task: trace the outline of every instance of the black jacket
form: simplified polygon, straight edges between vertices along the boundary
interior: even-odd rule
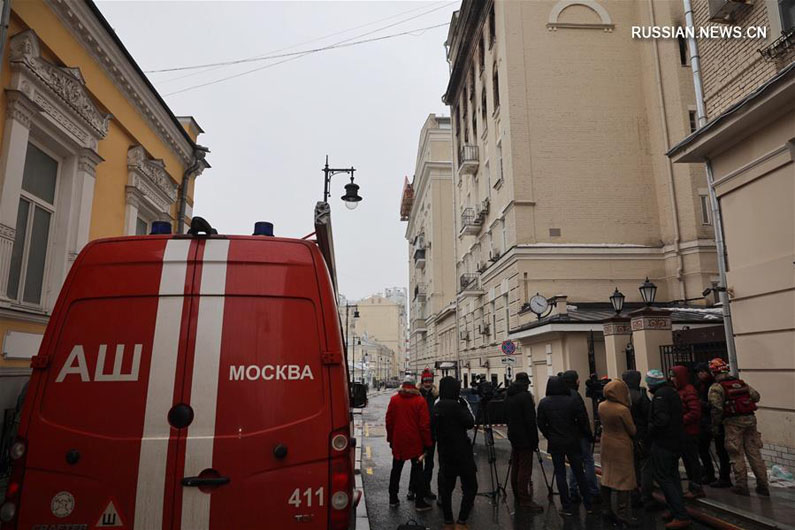
[[[640,387],[641,373],[635,370],[625,371],[622,375],[622,380],[626,383],[630,390],[631,414],[637,430],[635,439],[645,441],[648,430],[649,412],[651,401],[647,393],[646,388]]]
[[[438,397],[435,385],[430,390],[426,390],[421,384],[418,388],[419,388],[421,396],[424,398],[428,407],[429,417],[432,417],[433,413],[433,408]],[[432,439],[435,443],[436,439],[432,431]]]
[[[433,413],[431,417],[431,426],[432,434],[437,444],[440,466],[475,466],[471,441],[466,432],[474,427],[474,418],[465,400],[459,397],[460,391],[460,384],[452,377],[445,377],[440,380],[439,389],[439,398],[433,408]]]
[[[703,433],[711,433],[711,418],[712,408],[709,402],[708,395],[710,386],[715,382],[713,377],[706,382],[699,380],[695,386],[699,396],[701,407],[700,432]]]
[[[563,373],[561,377],[569,391],[570,395],[578,401],[585,411],[585,403],[582,396],[579,392],[579,376],[577,371],[573,370],[568,370]],[[592,442],[593,436],[590,423],[586,422],[587,433],[583,436]]]
[[[677,452],[681,450],[684,433],[682,414],[682,405],[677,391],[670,383],[666,382],[651,388],[653,396],[649,413],[647,440],[650,445],[657,445],[666,449]]]
[[[548,441],[548,452],[569,451],[575,453],[582,453],[579,440],[584,437],[592,439],[586,411],[582,401],[573,398],[561,377],[551,376],[547,383],[546,397],[541,400],[538,409],[537,419],[539,428]]]
[[[532,395],[528,390],[527,385],[515,382],[508,388],[504,406],[509,440],[513,448],[536,450],[539,440],[536,420],[535,403]]]

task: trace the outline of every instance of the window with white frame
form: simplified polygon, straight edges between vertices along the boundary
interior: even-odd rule
[[[48,249],[51,239],[52,222],[55,212],[56,194],[59,166],[59,160],[31,142],[27,146],[17,218],[15,238],[13,245],[7,292],[8,298],[19,303],[41,306],[45,282]]]
[[[510,313],[509,296],[508,292],[503,295],[503,301],[505,316],[504,315],[505,325],[505,338],[508,338],[510,322]]]
[[[497,314],[496,311],[496,301],[492,300],[490,303],[491,325],[491,337],[496,339],[497,334],[496,321]]]
[[[496,143],[497,158],[496,162],[497,166],[496,170],[497,174],[497,177],[494,184],[494,187],[497,188],[502,184],[504,175],[503,170],[503,160],[502,143],[501,139]]]

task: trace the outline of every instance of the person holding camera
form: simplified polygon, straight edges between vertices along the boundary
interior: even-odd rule
[[[587,433],[580,437],[579,442],[583,459],[583,466],[587,484],[589,488],[591,497],[598,503],[601,499],[599,492],[599,487],[596,475],[593,454],[593,448],[594,436],[591,431],[590,426],[586,420]],[[578,372],[574,370],[568,370],[563,373],[562,378],[569,390],[570,395],[577,400],[585,411],[584,401],[579,392],[579,386],[580,382]],[[572,502],[576,503],[580,501],[581,494],[573,471],[569,468],[568,477],[568,484],[571,495]],[[598,415],[596,406],[601,399],[603,399],[602,390],[603,386],[598,386],[596,390],[592,391],[589,387],[589,393],[598,392],[590,397],[595,397],[594,410],[595,415]]]
[[[439,398],[434,406],[431,421],[431,430],[436,441],[439,458],[439,495],[444,516],[444,530],[466,529],[466,522],[473,506],[478,487],[472,444],[466,432],[474,427],[474,418],[466,401],[460,397],[460,384],[455,378],[447,376],[441,379],[439,385]],[[458,477],[461,481],[462,497],[458,518],[454,521],[452,506],[452,494]]]
[[[566,461],[567,459],[582,493],[583,503],[588,513],[593,513],[591,491],[587,485],[582,463],[582,447],[580,439],[591,435],[586,411],[583,402],[572,396],[563,379],[556,376],[550,376],[547,383],[546,395],[539,404],[537,414],[538,427],[548,442],[547,450],[551,454],[561,500],[561,515],[572,516],[574,513],[566,480]]]
[[[528,374],[524,372],[520,372],[515,375],[515,380],[508,389],[504,407],[508,432],[508,437],[512,450],[511,484],[518,507],[529,509],[533,513],[543,513],[543,507],[533,501],[532,471],[533,453],[538,447],[539,440],[536,419],[535,405],[533,396],[529,391],[530,380]]]

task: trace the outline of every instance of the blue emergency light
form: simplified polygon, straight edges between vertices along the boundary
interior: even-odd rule
[[[152,224],[150,235],[168,234],[172,234],[171,227],[171,223],[166,221],[154,221]]]
[[[255,223],[254,231],[253,235],[269,236],[272,237],[274,236],[274,232],[273,223],[262,221],[260,221]]]

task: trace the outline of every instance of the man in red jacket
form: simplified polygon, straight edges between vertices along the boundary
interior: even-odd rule
[[[425,501],[426,489],[422,464],[426,452],[432,445],[430,426],[430,417],[426,400],[422,396],[412,377],[407,376],[397,393],[392,396],[386,412],[386,422],[387,440],[393,452],[393,462],[389,486],[390,506],[394,507],[399,504],[398,494],[400,478],[405,460],[411,460],[410,488],[415,494],[415,508],[418,512],[430,510],[431,506]]]
[[[702,411],[698,393],[690,381],[689,369],[685,366],[678,365],[673,367],[671,377],[682,403],[683,423],[685,434],[682,449],[682,458],[684,463],[689,484],[688,492],[684,494],[684,499],[693,499],[705,496],[702,484],[703,472],[699,458],[698,449],[698,443]]]

